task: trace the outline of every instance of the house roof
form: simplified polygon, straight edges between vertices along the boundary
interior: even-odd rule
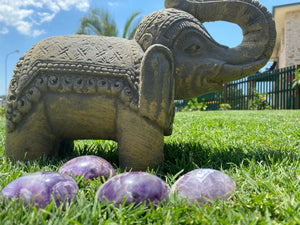
[[[275,61],[277,60],[278,52],[280,49],[280,44],[284,34],[285,20],[286,14],[290,12],[299,11],[300,11],[300,2],[298,2],[289,4],[274,6],[273,9],[273,16],[275,21],[277,34],[276,44],[275,45],[272,56],[271,55],[270,61]]]

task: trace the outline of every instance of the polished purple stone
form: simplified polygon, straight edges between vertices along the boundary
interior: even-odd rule
[[[233,180],[226,174],[220,171],[211,169],[196,169],[184,175],[177,180],[173,185],[170,192],[177,192],[178,195],[184,198],[187,198],[190,203],[192,203],[196,201],[202,203],[209,203],[206,198],[214,201],[218,199],[228,199],[231,195],[234,190],[235,190],[236,186]]]
[[[50,203],[53,197],[58,207],[62,202],[64,205],[77,195],[78,189],[77,184],[74,179],[67,175],[55,172],[37,172],[35,173],[29,174],[16,179],[10,183],[3,189],[1,193],[6,199],[11,198],[23,199],[24,206],[30,204],[28,203],[36,204],[38,208],[43,208]]]
[[[101,157],[89,155],[87,156],[82,156],[74,158],[62,165],[58,172],[65,174],[76,176],[80,176],[80,175],[84,176],[84,177],[87,182],[90,178],[92,180],[100,177],[104,177],[105,181],[106,180],[112,176],[116,175],[116,174],[115,170],[111,164]]]
[[[99,188],[97,192],[97,197],[100,202],[105,203],[108,201],[113,201],[117,207],[123,203],[123,199],[126,198],[125,204],[128,205],[132,203],[137,206],[140,203],[146,202],[146,205],[149,205],[149,200],[156,206],[159,202],[167,200],[170,190],[169,186],[162,180],[158,177],[149,173],[143,172],[127,172],[113,177],[110,179]]]

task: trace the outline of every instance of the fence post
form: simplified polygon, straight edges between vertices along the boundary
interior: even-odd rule
[[[226,104],[227,102],[227,83],[225,83],[224,88],[224,102],[222,103]]]
[[[295,109],[299,109],[300,101],[299,94],[300,96],[300,89],[299,85],[296,85],[295,87],[296,91],[295,96],[296,94],[295,101],[296,101],[295,104]]]
[[[224,89],[218,92],[213,93],[209,95],[200,96],[199,99],[205,98],[205,100],[209,102],[208,105],[208,110],[212,110],[216,108],[216,103],[220,104],[222,103],[231,105],[232,109],[249,109],[249,101],[254,98],[253,92],[253,88],[256,88],[259,93],[265,92],[269,94],[271,102],[269,102],[273,109],[300,109],[300,85],[298,85],[294,88],[292,88],[292,83],[294,76],[296,68],[299,69],[300,65],[284,68],[278,69],[271,72],[259,73],[254,74],[249,77],[235,82],[231,82],[224,84]],[[183,100],[180,105],[183,107],[186,106],[189,100]]]
[[[300,85],[297,84],[295,87],[295,109],[299,109],[300,107]],[[297,65],[295,73],[297,77],[298,69],[300,69],[300,65]]]

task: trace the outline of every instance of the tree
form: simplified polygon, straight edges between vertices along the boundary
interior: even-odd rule
[[[95,9],[90,9],[90,10],[87,16],[83,16],[80,20],[80,27],[76,32],[76,34],[86,34],[106,36],[118,36],[119,32],[116,23],[114,19],[109,13],[107,10]],[[129,39],[133,39],[136,31],[139,20],[136,19],[140,12],[134,12],[126,21],[124,28],[122,37],[125,38]],[[137,21],[136,24],[132,22]]]
[[[296,72],[296,76],[294,80],[293,79],[293,83],[292,88],[296,87],[298,84],[300,87],[300,67]]]
[[[125,26],[124,28],[122,37],[124,38],[131,39],[129,40],[133,39],[139,23],[140,21],[140,19],[137,19],[135,23],[133,25],[133,22],[135,19],[141,12],[134,12],[131,16],[131,17],[126,20]]]

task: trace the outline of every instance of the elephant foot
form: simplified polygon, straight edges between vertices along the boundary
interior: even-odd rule
[[[20,160],[30,160],[37,159],[45,155],[58,155],[58,148],[60,145],[59,139],[54,135],[52,134],[51,129],[48,124],[45,114],[43,105],[39,104],[35,109],[34,112],[29,115],[23,123],[18,125],[18,126],[14,131],[10,132],[6,132],[6,136],[5,153],[8,159],[13,161]]]
[[[48,155],[54,155],[55,147],[57,145],[53,137],[44,134],[39,132],[33,132],[29,130],[17,130],[12,133],[7,134],[6,136],[5,153],[8,159],[13,161],[22,160],[30,160],[37,159],[43,156]]]
[[[157,168],[162,162],[164,157],[163,153],[164,139],[163,131],[156,124],[152,124],[148,119],[141,117],[134,113],[128,110],[125,110],[118,115],[122,117],[117,120],[121,121],[118,125],[118,142],[119,160],[119,164],[122,169],[131,169],[135,171],[144,170],[148,168]]]

